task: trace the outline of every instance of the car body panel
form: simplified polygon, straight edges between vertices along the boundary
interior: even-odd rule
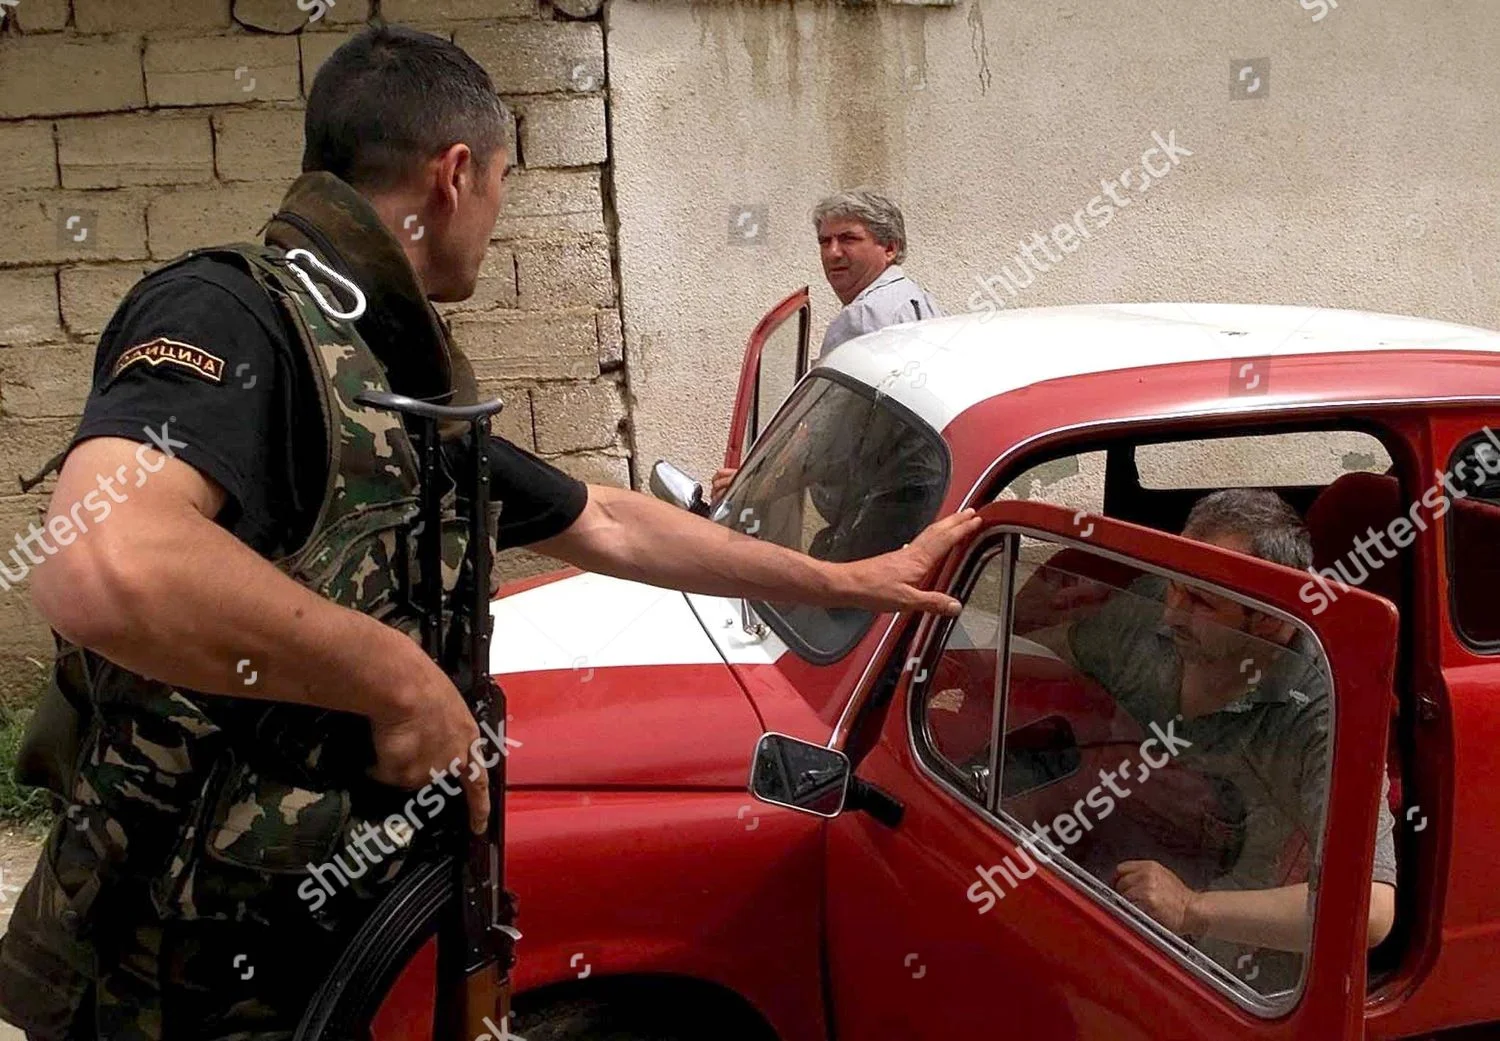
[[[1436,538],[1416,544],[1425,580],[1413,611],[1425,645],[1420,668],[1411,681],[1419,704],[1427,703],[1417,730],[1425,751],[1407,766],[1408,828],[1419,832],[1428,855],[1416,864],[1411,879],[1425,896],[1423,913],[1413,927],[1411,964],[1373,1000],[1369,1022],[1371,1039],[1408,1037],[1460,1024],[1500,1021],[1500,994],[1494,986],[1476,986],[1476,981],[1492,978],[1500,956],[1500,889],[1493,884],[1493,865],[1500,861],[1500,838],[1485,823],[1500,819],[1500,791],[1489,780],[1500,765],[1496,690],[1500,685],[1500,659],[1469,646],[1459,637],[1451,599],[1450,528],[1445,524],[1435,529]],[[1500,401],[1489,405],[1445,409],[1423,417],[1421,434],[1430,464],[1441,467],[1459,443],[1483,427],[1500,428]]]
[[[680,593],[582,572],[493,601],[492,669],[506,690],[510,717],[505,738],[512,744],[507,769],[509,787],[630,787],[743,788],[747,751],[762,728],[751,703]],[[685,720],[697,731],[692,741],[682,741]]]
[[[764,625],[755,634],[745,631],[740,599],[691,595],[686,599],[753,702],[767,729],[818,743],[827,742],[858,678],[857,672],[851,677],[849,666],[867,660],[879,638],[869,634],[839,663],[825,667],[809,663],[790,651],[786,644]],[[752,625],[758,621],[752,610]]]
[[[753,801],[740,789],[723,792],[513,792],[507,802],[507,868],[510,886],[519,894],[522,940],[514,982],[518,993],[592,977],[662,974],[688,976],[728,988],[748,1000],[786,1041],[815,1041],[826,1037],[821,995],[820,942],[823,863],[822,822]],[[559,866],[559,851],[566,851],[566,864]]]
[[[1043,384],[977,403],[956,416],[942,432],[955,457],[948,505],[958,508],[984,500],[1003,470],[1022,454],[1053,444],[1131,427],[1166,433],[1193,427],[1220,430],[1237,423],[1310,421],[1321,416],[1347,416],[1351,410],[1386,415],[1412,403],[1439,409],[1464,406],[1467,402],[1500,400],[1500,364],[1483,353],[1467,351],[1414,351],[1382,353],[1350,353],[1338,356],[1280,356],[1265,362],[1259,373],[1267,393],[1241,393],[1236,368],[1220,360],[1183,362],[1159,368],[1090,374]]]

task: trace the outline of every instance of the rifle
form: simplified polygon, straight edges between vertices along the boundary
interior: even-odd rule
[[[457,901],[439,933],[439,975],[455,992],[440,994],[436,1037],[464,1041],[495,1035],[496,1025],[508,1036],[510,971],[514,963],[516,901],[504,887],[505,694],[489,673],[489,649],[492,626],[489,604],[491,566],[489,442],[492,418],[504,405],[499,399],[470,406],[442,406],[387,392],[365,391],[355,396],[360,404],[419,419],[420,521],[417,544],[420,589],[404,591],[420,612],[423,649],[446,671],[466,698],[483,735],[501,735],[502,744],[488,769],[490,812],[484,834],[476,836],[467,827],[467,816],[457,812],[465,845],[454,856]],[[460,475],[459,499],[467,497],[467,543],[451,627],[445,627],[445,597],[442,585],[442,524],[444,489],[439,426],[442,421],[468,423],[471,440],[467,472]]]

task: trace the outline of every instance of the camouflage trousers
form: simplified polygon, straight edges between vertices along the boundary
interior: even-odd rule
[[[77,893],[70,895],[58,882],[49,856],[58,837],[56,830],[34,874],[16,901],[9,932],[0,942],[0,1016],[39,1041],[93,1041],[283,1041],[290,1038],[312,994],[347,941],[347,934],[333,935],[302,915],[283,923],[159,920],[144,884],[121,884],[86,912],[90,925],[81,930]]]

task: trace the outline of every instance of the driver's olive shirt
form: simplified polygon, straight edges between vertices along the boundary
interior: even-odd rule
[[[1216,711],[1191,719],[1179,718],[1183,661],[1164,619],[1165,578],[1145,576],[1073,626],[1069,646],[1080,668],[1100,683],[1143,728],[1173,722],[1177,736],[1192,744],[1177,757],[1181,767],[1230,782],[1244,803],[1244,846],[1234,866],[1207,888],[1215,890],[1269,889],[1305,880],[1316,888],[1316,847],[1321,839],[1326,800],[1331,710],[1330,687],[1323,657],[1301,629],[1248,693]],[[1389,782],[1382,786],[1372,880],[1395,885],[1394,819],[1385,797]],[[1301,958],[1281,952],[1262,952],[1256,962],[1265,968],[1251,984],[1263,993],[1281,986],[1295,986]],[[1224,944],[1208,941],[1198,944],[1219,963],[1233,968],[1239,960]]]

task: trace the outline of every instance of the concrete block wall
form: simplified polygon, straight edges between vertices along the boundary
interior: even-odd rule
[[[607,93],[598,0],[365,0],[21,0],[0,8],[0,522],[0,553],[43,509],[52,483],[22,495],[15,482],[67,443],[88,390],[96,341],[122,295],[145,271],[196,245],[253,238],[300,168],[303,107],[316,70],[334,49],[367,22],[406,24],[454,39],[486,67],[517,119],[517,168],[476,296],[443,309],[486,390],[507,398],[501,433],[589,482],[631,482],[626,375],[608,185]],[[34,693],[51,644],[24,586],[0,592],[0,699]],[[504,554],[501,573],[520,575],[549,566],[534,554]]]

